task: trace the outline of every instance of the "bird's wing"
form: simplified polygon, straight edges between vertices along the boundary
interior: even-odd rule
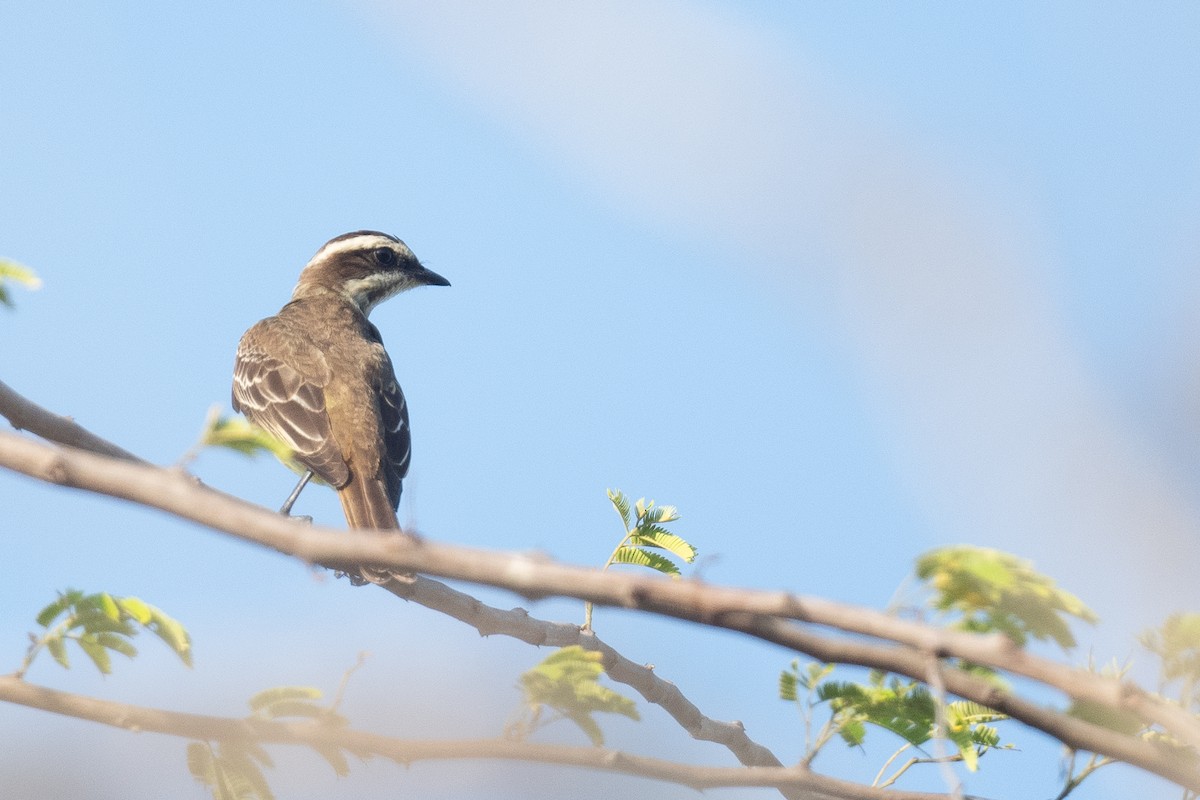
[[[382,435],[386,454],[382,468],[382,474],[394,509],[398,507],[402,489],[402,481],[408,471],[411,455],[411,437],[406,399],[395,377],[390,358],[385,354],[380,368],[377,394],[379,405]]]
[[[235,366],[233,392],[233,408],[289,446],[298,462],[314,472],[317,477],[335,487],[343,486],[349,479],[349,470],[331,433],[323,387],[284,361],[247,342],[245,336],[239,346]]]

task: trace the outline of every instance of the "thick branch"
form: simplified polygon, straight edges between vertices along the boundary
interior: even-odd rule
[[[49,482],[90,490],[155,507],[313,563],[345,568],[368,564],[405,572],[423,572],[511,590],[528,597],[569,596],[603,605],[635,608],[704,624],[743,632],[826,661],[874,667],[923,681],[926,670],[921,650],[836,639],[817,634],[762,611],[764,607],[789,601],[787,595],[710,586],[694,581],[673,581],[558,565],[543,557],[515,555],[432,543],[412,536],[300,526],[273,513],[204,487],[181,471],[143,466],[74,450],[59,450],[12,434],[0,433],[0,465]],[[1150,744],[1030,703],[962,673],[948,672],[946,686],[954,694],[992,707],[1055,737],[1074,749],[1103,754],[1135,765],[1194,790],[1200,790],[1200,771],[1181,757]],[[1186,741],[1192,732],[1182,727],[1169,729]],[[941,655],[955,654],[949,638]],[[1064,689],[1074,697],[1073,686]]]
[[[72,694],[34,685],[8,675],[0,678],[0,700],[134,731],[147,731],[197,740],[248,741],[300,745],[332,746],[356,753],[382,756],[406,764],[421,760],[490,758],[566,765],[609,771],[690,786],[697,789],[743,786],[774,787],[847,800],[947,800],[943,794],[878,789],[814,774],[805,769],[777,767],[729,768],[695,766],[599,748],[558,746],[500,739],[438,741],[401,739],[315,722],[286,722],[200,715],[129,705]]]

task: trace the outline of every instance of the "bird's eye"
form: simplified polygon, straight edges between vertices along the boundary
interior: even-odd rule
[[[379,248],[373,252],[378,263],[384,266],[393,266],[396,262],[397,256],[394,250],[387,248]]]

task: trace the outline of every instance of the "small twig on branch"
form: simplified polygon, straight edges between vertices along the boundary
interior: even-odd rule
[[[368,656],[367,652],[364,651],[359,653],[355,664],[348,668],[343,674],[329,708],[330,712],[337,712],[341,705],[344,699],[345,693],[352,675],[365,664]]]
[[[881,783],[872,784],[884,789],[892,785],[908,770],[912,767],[919,764],[932,763],[936,764],[961,762],[963,759],[960,754],[954,754],[938,757],[912,757],[900,767],[886,780]],[[893,757],[899,753],[898,751]]]
[[[1074,772],[1076,753],[1072,751],[1068,762],[1067,777],[1063,788],[1060,793],[1056,796],[1055,800],[1064,800],[1089,776],[1097,770],[1109,764],[1114,763],[1111,759],[1105,758],[1092,754],[1084,768],[1077,773]]]

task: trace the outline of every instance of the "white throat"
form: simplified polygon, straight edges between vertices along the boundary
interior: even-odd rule
[[[378,273],[348,281],[344,284],[343,291],[344,296],[352,303],[366,316],[380,303],[392,297],[407,288],[403,276],[393,273]]]

